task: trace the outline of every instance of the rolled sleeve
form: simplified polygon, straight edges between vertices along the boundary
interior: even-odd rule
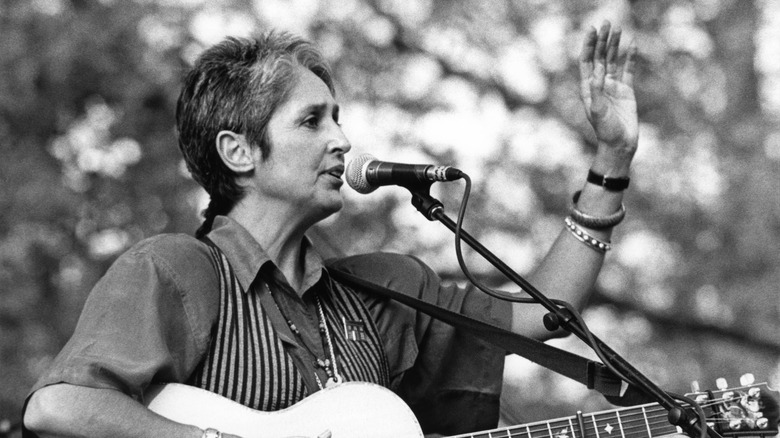
[[[363,293],[364,300],[371,311],[384,342],[396,391],[412,408],[426,433],[454,434],[491,428],[497,424],[505,352],[474,336],[399,303]],[[393,254],[380,253],[346,258],[332,265],[385,287],[404,293],[453,311],[505,328],[511,326],[511,307],[509,303],[493,299],[474,288],[462,288],[452,284],[443,284],[440,278],[426,265],[416,258]]]
[[[119,258],[93,289],[86,302],[74,334],[54,361],[49,371],[38,382],[32,391],[54,383],[68,383],[81,386],[115,389],[139,399],[147,385],[153,382],[184,382],[198,364],[207,348],[211,327],[216,318],[219,288],[207,249],[199,247],[201,243],[187,236],[161,236],[142,242]]]

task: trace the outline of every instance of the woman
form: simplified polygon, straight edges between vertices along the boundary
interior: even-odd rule
[[[254,41],[230,39],[204,52],[186,79],[176,108],[180,147],[192,176],[212,197],[197,239],[182,235],[161,235],[143,241],[121,256],[91,292],[75,332],[46,375],[35,386],[26,406],[25,427],[41,436],[233,436],[226,433],[173,422],[146,409],[142,393],[152,383],[181,382],[207,389],[255,409],[270,411],[286,408],[324,387],[344,381],[369,381],[392,389],[411,406],[425,431],[452,434],[496,426],[503,352],[396,303],[377,298],[332,280],[327,269],[342,269],[369,280],[528,335],[544,335],[540,323],[542,310],[496,302],[469,288],[442,285],[438,277],[418,259],[394,254],[368,254],[324,264],[304,234],[312,225],[340,210],[344,156],[352,147],[339,126],[339,110],[329,69],[316,49],[303,39],[271,32]],[[637,143],[637,118],[632,84],[635,49],[631,48],[622,70],[616,62],[621,33],[605,23],[598,32],[593,28],[586,37],[581,60],[583,103],[600,143],[588,179],[565,227],[530,281],[540,289],[580,305],[598,275],[612,227],[623,219],[622,194]]]

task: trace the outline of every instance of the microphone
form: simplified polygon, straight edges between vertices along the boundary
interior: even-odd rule
[[[350,187],[360,193],[365,194],[372,192],[381,186],[396,185],[407,187],[438,181],[452,181],[462,178],[463,174],[460,170],[449,166],[442,166],[396,163],[381,161],[369,154],[362,154],[350,161],[346,168],[346,180]]]

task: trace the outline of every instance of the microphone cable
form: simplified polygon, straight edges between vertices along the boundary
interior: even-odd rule
[[[467,267],[462,252],[462,229],[472,184],[470,177],[463,171],[461,177],[466,182],[458,213],[455,232],[455,247],[458,263],[466,278],[477,288],[488,295],[501,300],[522,304],[539,303],[536,299],[519,297],[511,293],[495,290],[484,284],[475,277]],[[566,309],[571,315],[571,321],[575,322],[581,329],[589,345],[607,369],[617,377],[628,384],[632,384],[636,387],[642,387],[633,379],[629,378],[614,367],[610,360],[602,350],[600,344],[596,340],[579,312],[569,303],[563,300],[551,299],[553,303]],[[700,406],[687,397],[665,391],[667,395],[674,399],[686,402],[694,408],[701,425],[700,438],[707,438],[706,414]]]
[[[462,250],[462,229],[472,185],[471,178],[464,172],[462,178],[465,182],[465,186],[458,213],[455,232],[455,249],[458,263],[462,271],[469,281],[476,287],[488,295],[498,299],[515,303],[532,304],[540,304],[537,300],[533,298],[518,297],[514,294],[493,289],[484,284],[473,275],[466,265]],[[628,383],[634,383],[633,380],[626,377],[613,366],[602,351],[580,314],[571,304],[563,300],[551,299],[553,303],[566,309],[571,314],[571,319],[580,326],[587,340],[587,342],[595,352],[602,362],[615,376]]]

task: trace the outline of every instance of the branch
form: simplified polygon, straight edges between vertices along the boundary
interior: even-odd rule
[[[526,106],[539,107],[546,104],[527,101],[517,94],[508,89],[503,83],[492,75],[488,78],[482,77],[466,69],[460,68],[444,57],[430,51],[422,45],[416,31],[407,27],[394,15],[385,11],[377,1],[369,1],[368,3],[377,15],[389,21],[396,28],[396,33],[392,43],[395,48],[400,52],[408,53],[425,54],[438,63],[444,75],[460,78],[474,85],[481,90],[492,90],[502,97],[506,105],[510,110]]]
[[[600,289],[595,288],[587,305],[591,307],[599,305],[608,305],[616,309],[619,313],[624,314],[632,312],[639,314],[655,326],[661,326],[666,332],[683,332],[687,334],[695,334],[715,337],[742,345],[749,348],[765,351],[772,354],[780,354],[780,340],[768,336],[764,337],[753,335],[744,330],[740,330],[733,326],[726,327],[707,322],[691,316],[683,310],[665,313],[659,312],[626,300],[618,300],[603,293]],[[504,284],[506,280],[501,274],[486,276],[477,276],[480,281],[493,286]],[[444,282],[459,282],[463,280],[461,273],[448,272],[439,274]]]
[[[732,325],[726,327],[701,320],[681,311],[674,311],[666,313],[658,312],[625,300],[617,300],[604,294],[597,289],[588,304],[589,306],[598,305],[608,305],[613,307],[621,313],[635,312],[641,315],[654,325],[661,326],[667,331],[674,331],[715,337],[737,343],[752,349],[764,350],[769,353],[780,354],[780,342],[770,337],[760,337],[752,335],[744,330],[739,330]]]

